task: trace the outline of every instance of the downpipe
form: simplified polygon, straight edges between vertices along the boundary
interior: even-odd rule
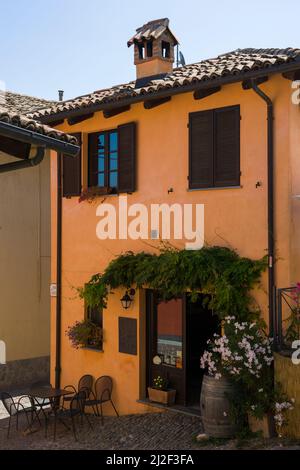
[[[262,99],[263,99],[267,106],[267,151],[268,181],[268,282],[269,304],[269,335],[272,337],[277,334],[277,327],[275,319],[275,298],[276,294],[275,281],[275,257],[274,253],[275,251],[274,228],[274,128],[273,124],[274,118],[274,108],[272,100],[258,87],[254,79],[251,82],[251,86],[254,92]]]

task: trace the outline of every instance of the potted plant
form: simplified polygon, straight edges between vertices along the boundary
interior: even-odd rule
[[[157,376],[157,377],[153,379],[153,386],[148,388],[148,393],[150,401],[163,404],[169,406],[175,404],[176,393],[176,389],[168,389],[168,381],[161,376]]]
[[[95,347],[93,348],[102,349],[102,341],[103,335],[102,328],[87,319],[80,322],[78,320],[74,325],[70,326],[66,332],[66,334],[69,338],[73,347],[77,349],[82,348]]]

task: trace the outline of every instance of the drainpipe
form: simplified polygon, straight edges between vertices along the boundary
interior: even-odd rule
[[[274,267],[275,263],[274,250],[275,241],[274,240],[274,129],[273,125],[274,117],[273,101],[256,85],[255,80],[251,80],[251,86],[254,91],[260,98],[264,100],[267,106],[267,149],[268,157],[267,155],[268,169],[268,281],[269,303],[269,333],[272,338],[274,336],[275,316],[275,272]]]
[[[62,155],[60,152],[57,156],[57,233],[56,237],[57,239],[56,262],[56,282],[57,286],[56,309],[56,353],[55,376],[55,388],[60,388],[61,370],[61,289],[62,267]]]
[[[61,384],[61,314],[61,300],[62,288],[61,284],[62,276],[62,160],[63,158],[61,153],[57,153],[57,232],[56,239],[57,243],[56,254],[56,282],[57,286],[56,309],[56,353],[55,376],[55,388],[59,389]],[[63,101],[63,90],[59,90],[59,102]]]

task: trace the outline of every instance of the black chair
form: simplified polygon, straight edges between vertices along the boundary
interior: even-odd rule
[[[120,417],[112,400],[113,381],[111,377],[107,376],[102,376],[96,380],[95,385],[95,393],[90,394],[94,397],[91,400],[87,399],[84,405],[92,407],[95,415],[99,417],[101,415],[101,422],[103,425],[103,403],[110,402],[117,416]],[[100,407],[100,414],[99,411],[99,405]]]
[[[54,418],[54,441],[56,437],[57,420],[59,420],[63,425],[69,429],[65,422],[64,423],[64,418],[68,418],[71,419],[73,433],[76,441],[78,440],[76,431],[75,420],[76,416],[81,418],[81,423],[82,425],[84,416],[92,430],[92,425],[88,417],[85,413],[86,393],[83,391],[77,393],[73,396],[71,400],[69,409],[66,409],[63,407],[56,410]]]
[[[92,391],[93,381],[93,376],[88,374],[81,377],[78,383],[78,387],[76,391],[76,388],[72,385],[68,385],[63,388],[66,390],[72,390],[73,394],[68,396],[64,396],[63,399],[63,405],[67,402],[71,402],[75,395],[76,394],[82,391],[84,391],[86,395],[86,398],[90,398],[89,397]]]
[[[0,398],[5,408],[9,415],[9,423],[7,435],[7,438],[9,438],[10,431],[12,418],[16,416],[16,430],[20,429],[19,428],[19,416],[26,416],[28,427],[25,429],[31,429],[33,421],[34,415],[35,415],[41,427],[41,423],[36,408],[32,403],[31,397],[27,396],[23,396],[16,402],[11,395],[5,391],[0,394]],[[31,402],[31,406],[25,406],[21,403],[25,399]],[[29,421],[29,414],[31,419]]]

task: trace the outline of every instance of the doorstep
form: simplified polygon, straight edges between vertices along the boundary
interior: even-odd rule
[[[192,416],[200,418],[201,416],[200,408],[188,407],[177,405],[168,406],[163,404],[152,402],[148,399],[140,399],[136,402],[155,408],[164,409],[164,410],[173,412],[190,416]]]

